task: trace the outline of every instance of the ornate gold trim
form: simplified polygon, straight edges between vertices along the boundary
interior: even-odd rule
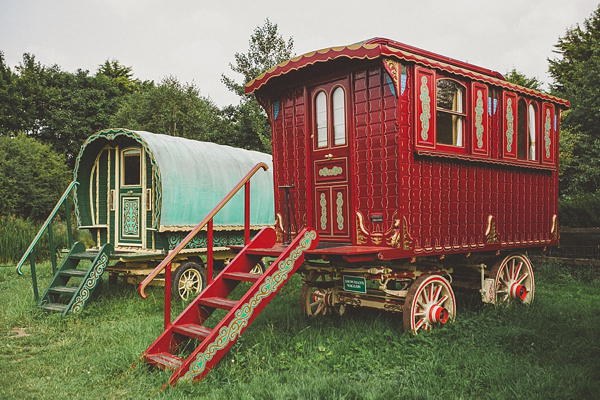
[[[274,227],[276,232],[277,240],[279,243],[283,242],[283,230],[282,217],[281,213],[277,213],[276,216],[275,225]]]
[[[357,217],[356,224],[356,230],[357,244],[365,244],[367,241],[368,232],[366,230],[364,226],[362,213],[359,211],[357,211],[356,216]]]
[[[550,233],[552,238],[556,240],[560,239],[559,238],[558,221],[557,215],[555,213],[552,218],[552,225]]]
[[[486,244],[494,244],[499,243],[499,239],[498,232],[497,232],[493,215],[489,215],[488,218],[488,222],[487,227],[485,233],[486,240]]]
[[[401,75],[400,71],[401,65],[398,61],[387,58],[383,59],[384,66],[386,70],[389,74],[393,81],[396,92],[396,97],[399,97],[401,89],[400,84],[401,80],[400,75]]]

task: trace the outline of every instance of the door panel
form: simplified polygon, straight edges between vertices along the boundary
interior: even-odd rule
[[[117,227],[118,242],[123,245],[132,246],[142,246],[145,229],[145,224],[146,209],[142,195],[145,189],[143,177],[144,153],[140,147],[128,147],[119,151],[119,204],[118,209],[119,215]]]
[[[347,79],[342,79],[312,88],[310,92],[312,113],[311,132],[311,145],[312,185],[314,189],[314,196],[313,223],[323,241],[332,241],[349,242],[351,238],[348,224],[351,207],[351,200],[349,196],[351,192],[350,181],[350,146],[348,104],[349,92]]]

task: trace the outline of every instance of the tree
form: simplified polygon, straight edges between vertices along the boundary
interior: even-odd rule
[[[269,152],[271,151],[271,139],[269,122],[265,113],[256,100],[253,95],[245,95],[243,86],[270,68],[288,59],[293,57],[293,38],[291,37],[286,41],[278,31],[277,24],[273,24],[267,18],[262,26],[256,27],[250,39],[248,52],[235,54],[235,64],[230,64],[231,69],[243,76],[243,84],[238,83],[232,78],[222,75],[222,81],[228,89],[240,96],[240,103],[236,106],[230,106],[224,110],[225,115],[233,124],[235,131],[235,142],[240,144],[245,148]]]
[[[11,215],[38,220],[42,220],[47,217],[70,180],[71,176],[62,156],[56,152],[48,145],[44,145],[22,134],[0,136],[0,216]]]
[[[123,102],[111,121],[112,126],[141,130],[206,141],[219,141],[225,127],[220,117],[220,112],[214,103],[208,99],[201,96],[198,88],[193,84],[181,84],[175,77],[167,77],[158,86],[152,85],[131,94]]]
[[[521,72],[516,70],[516,68],[514,68],[505,74],[505,79],[509,82],[538,91],[542,91],[542,83],[537,77],[530,78],[526,76]]]
[[[0,135],[22,132],[52,146],[57,152],[64,155],[71,167],[82,143],[90,134],[107,127],[111,116],[116,112],[122,93],[114,80],[104,75],[90,76],[88,71],[78,70],[74,73],[63,72],[58,65],[44,66],[35,60],[35,56],[25,53],[21,64],[15,68],[15,74],[2,63],[0,67],[0,95],[7,99],[0,108]]]
[[[600,136],[597,128],[600,124],[600,5],[582,25],[567,30],[565,36],[560,38],[555,46],[555,51],[560,57],[549,60],[549,71],[554,80],[551,86],[553,94],[568,99],[571,104],[571,110],[564,114],[561,124],[562,129],[561,152],[561,194],[570,194],[596,192],[600,187]]]

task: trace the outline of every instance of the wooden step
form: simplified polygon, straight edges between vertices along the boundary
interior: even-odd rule
[[[183,364],[183,360],[178,357],[168,353],[159,353],[157,354],[147,354],[143,357],[147,360],[146,361],[161,368],[166,369],[172,369],[174,370],[178,368]]]
[[[194,338],[201,341],[209,335],[212,331],[211,329],[195,324],[184,324],[182,325],[176,325],[172,326],[172,330],[177,333],[184,335],[188,337]]]
[[[237,272],[224,272],[222,276],[226,279],[234,280],[238,281],[255,282],[259,279],[260,279],[262,275],[256,274]]]
[[[68,294],[72,295],[77,292],[78,288],[79,287],[73,286],[56,286],[48,288],[50,289],[47,290],[52,293],[64,294]]]
[[[71,253],[69,257],[73,259],[86,260],[95,260],[98,254],[98,252],[84,252],[80,253]]]
[[[205,298],[198,298],[198,304],[210,307],[222,309],[226,310],[230,310],[235,307],[238,302],[237,300],[231,300],[226,298],[218,297],[207,297]]]
[[[73,269],[65,269],[59,272],[59,274],[62,276],[82,277],[84,277],[87,273],[87,271],[85,270]]]
[[[42,309],[52,312],[63,312],[69,306],[66,304],[52,303],[49,303],[39,306]]]

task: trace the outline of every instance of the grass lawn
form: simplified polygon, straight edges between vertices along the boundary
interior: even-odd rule
[[[169,372],[150,368],[138,358],[162,331],[162,288],[151,289],[147,300],[139,298],[133,285],[109,286],[105,279],[102,291],[96,301],[88,303],[81,316],[64,318],[37,310],[33,301],[30,275],[17,276],[12,266],[0,267],[0,398],[188,398],[242,399],[405,398],[600,398],[600,284],[587,273],[583,277],[557,265],[543,265],[537,269],[535,302],[530,306],[499,308],[481,304],[478,295],[458,294],[457,322],[440,329],[414,337],[403,332],[401,315],[350,309],[343,317],[327,316],[308,320],[301,315],[299,301],[301,281],[296,275],[270,303],[205,380],[193,385],[183,384],[174,388],[160,389],[170,376]],[[39,266],[41,289],[50,280],[50,265]],[[174,315],[184,307],[178,303],[173,306]]]

